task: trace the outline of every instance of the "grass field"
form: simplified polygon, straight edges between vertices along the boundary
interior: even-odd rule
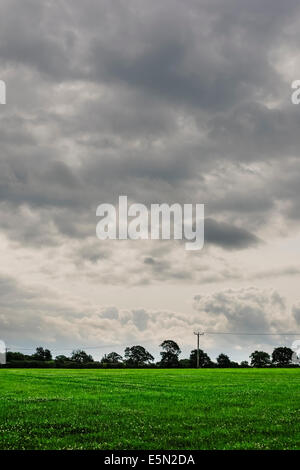
[[[190,370],[41,370],[1,369],[0,374],[0,449],[156,449],[300,449],[300,370],[293,369],[251,370]]]

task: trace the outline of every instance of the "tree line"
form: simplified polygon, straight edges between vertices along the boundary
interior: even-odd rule
[[[181,349],[175,341],[171,340],[164,340],[159,346],[163,349],[160,353],[161,358],[159,362],[154,362],[154,357],[143,346],[139,345],[125,348],[124,357],[114,351],[104,355],[100,361],[95,361],[92,356],[85,351],[79,349],[73,351],[70,357],[63,355],[59,355],[53,358],[51,351],[42,347],[36,348],[36,352],[31,355],[25,355],[19,352],[7,352],[7,364],[1,367],[18,367],[31,368],[35,367],[62,368],[195,368],[197,365],[197,349],[191,351],[189,358],[180,359]],[[232,361],[228,355],[222,353],[217,357],[214,363],[204,350],[199,350],[199,367],[204,368],[244,368],[253,367],[257,368],[276,367],[297,367],[292,360],[294,351],[287,347],[276,347],[271,355],[263,351],[254,351],[250,356],[250,362],[244,360],[240,363]]]

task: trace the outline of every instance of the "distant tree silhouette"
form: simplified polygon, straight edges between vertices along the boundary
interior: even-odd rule
[[[212,366],[213,364],[209,356],[203,350],[199,349],[199,365],[201,368],[208,367]],[[197,365],[197,349],[195,349],[191,351],[190,356],[190,366],[192,367],[196,367]]]
[[[50,351],[49,349],[45,349],[42,347],[38,347],[37,346],[36,351],[32,356],[32,359],[40,361],[50,361],[52,360],[52,356]]]
[[[14,361],[24,361],[26,359],[25,355],[19,352],[14,352],[8,351],[6,357],[7,362]]]
[[[228,367],[233,368],[238,368],[239,367],[239,363],[234,361],[230,361],[230,366]]]
[[[217,357],[217,363],[218,367],[223,368],[229,368],[231,367],[231,363],[230,358],[226,355],[222,353]]]
[[[240,366],[242,368],[248,368],[249,366],[249,362],[247,361],[241,361]]]
[[[191,367],[190,362],[190,360],[188,359],[180,359],[179,362],[179,367],[182,368],[189,368]],[[160,363],[157,364],[160,365]]]
[[[63,364],[70,361],[72,360],[64,355],[59,355],[55,357],[55,361],[60,364]]]
[[[270,360],[270,356],[267,352],[261,351],[257,351],[257,350],[250,355],[251,362],[251,366],[259,368],[269,366],[271,362]]]
[[[72,353],[71,357],[71,361],[75,361],[74,362],[83,364],[87,363],[94,362],[94,360],[92,356],[87,354],[84,350],[74,350]]]
[[[279,348],[275,348],[272,354],[272,362],[278,366],[284,367],[292,363],[293,350],[287,347],[277,347]]]
[[[142,367],[148,365],[154,361],[154,357],[141,345],[136,345],[131,347],[126,347],[124,361],[121,355],[113,351],[103,356],[100,362],[95,362],[92,356],[88,354],[83,350],[78,349],[73,351],[71,357],[60,355],[56,356],[54,361],[52,361],[52,355],[50,350],[42,347],[37,347],[35,353],[31,355],[26,355],[19,352],[7,351],[7,359],[8,367],[67,367],[76,368],[76,362],[81,369],[86,363],[88,368],[93,367],[98,367],[109,368],[111,363],[113,368],[117,367],[122,368],[126,365],[132,367]],[[182,352],[179,346],[174,340],[165,340],[159,345],[162,349],[161,353],[161,360],[151,366],[158,367],[176,367],[181,368],[196,367],[197,363],[197,349],[191,351],[189,359],[186,358],[179,360],[179,356]],[[254,351],[250,356],[251,362],[251,366],[256,368],[275,366],[282,367],[286,367],[292,364],[293,360],[293,350],[287,347],[278,347],[273,350],[271,361],[270,355],[264,351]],[[199,366],[202,368],[208,367],[231,368],[245,368],[250,367],[248,361],[243,361],[239,364],[233,361],[225,354],[221,353],[218,357],[216,363],[212,361],[206,352],[199,350]],[[33,363],[33,361],[39,361],[39,364]],[[88,363],[94,363],[92,366]]]
[[[161,354],[161,360],[160,365],[163,367],[177,367],[179,364],[179,356],[181,353],[181,351],[178,345],[175,341],[171,340],[165,340],[160,344],[160,348],[161,346],[163,350],[160,354]]]
[[[106,355],[101,359],[101,363],[105,363],[118,364],[122,362],[122,356],[115,352],[112,352]]]
[[[127,365],[136,367],[140,367],[144,366],[148,364],[154,360],[154,357],[143,347],[139,345],[135,345],[137,346],[127,347],[125,350],[125,357]]]

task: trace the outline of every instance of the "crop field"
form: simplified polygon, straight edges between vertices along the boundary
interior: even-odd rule
[[[300,449],[300,370],[294,369],[221,369],[141,370],[93,370],[1,369],[0,374],[0,449],[146,449],[160,450],[183,449]]]

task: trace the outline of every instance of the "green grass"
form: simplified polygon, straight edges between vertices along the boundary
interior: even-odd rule
[[[295,369],[249,370],[198,370],[44,370],[1,369],[0,374],[0,449],[156,449],[300,449],[300,370]]]

